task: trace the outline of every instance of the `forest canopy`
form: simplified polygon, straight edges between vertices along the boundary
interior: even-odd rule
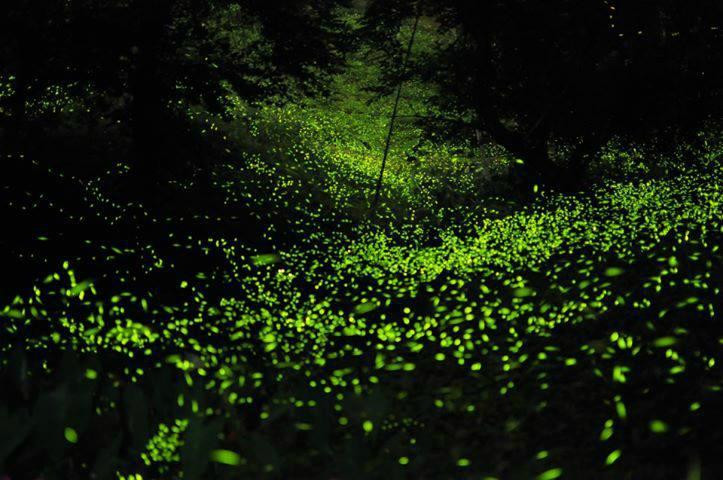
[[[421,14],[435,19],[441,32],[450,32],[453,38],[426,58],[420,58],[406,75],[418,75],[441,86],[439,101],[446,110],[470,112],[468,128],[476,129],[527,161],[536,174],[556,175],[550,152],[555,143],[573,147],[567,158],[574,172],[584,166],[585,160],[615,135],[637,138],[655,135],[672,139],[696,129],[700,119],[721,111],[721,67],[723,60],[720,23],[723,13],[720,2],[645,1],[624,3],[609,1],[578,2],[565,0],[545,2],[519,0],[482,2],[461,0],[441,1],[372,1],[367,14],[365,28],[384,51],[399,52],[395,33],[410,18]],[[400,74],[394,67],[399,60],[390,55],[389,75],[393,79]],[[440,119],[444,129],[450,126]]]
[[[721,111],[721,3],[711,0],[689,3],[672,0],[618,4],[612,1],[574,2],[563,0],[543,3],[517,0],[487,2],[427,0],[370,1],[356,6],[366,10],[359,26],[349,19],[349,2],[333,0],[270,2],[252,1],[168,0],[154,1],[22,0],[9,3],[2,21],[2,71],[13,93],[4,97],[4,108],[15,127],[27,122],[27,101],[38,100],[48,88],[67,88],[95,102],[113,101],[113,114],[126,119],[136,150],[138,169],[159,170],[165,150],[150,131],[189,105],[200,105],[219,114],[230,92],[247,100],[297,92],[324,94],[327,80],[344,65],[345,54],[368,43],[383,55],[384,76],[368,88],[387,92],[406,79],[417,77],[438,88],[432,99],[438,112],[422,120],[429,131],[461,130],[466,137],[497,143],[526,163],[527,173],[541,181],[575,182],[565,171],[578,172],[614,136],[640,140],[658,137],[671,143],[698,130],[701,121]],[[440,41],[400,69],[405,47],[397,35],[418,15],[438,27]],[[560,157],[567,169],[553,159]]]

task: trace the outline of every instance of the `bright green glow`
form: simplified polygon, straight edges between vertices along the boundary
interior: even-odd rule
[[[78,435],[75,429],[74,429],[70,427],[66,427],[64,430],[64,436],[65,438],[68,442],[73,444],[77,443],[78,439]]]
[[[608,277],[615,277],[623,274],[624,273],[624,269],[617,267],[610,267],[605,270],[604,275]]]
[[[621,455],[623,453],[619,450],[614,450],[606,457],[605,464],[607,465],[611,465],[617,461]]]
[[[236,466],[240,465],[241,461],[241,457],[237,453],[227,450],[219,449],[211,452],[211,460],[215,462],[223,464],[232,466]]]
[[[535,478],[538,480],[554,480],[561,477],[563,472],[562,468],[554,468],[544,472],[540,474]]]
[[[669,428],[667,424],[661,420],[652,420],[649,425],[650,430],[654,433],[658,433],[658,434],[667,432]]]
[[[678,340],[674,337],[663,337],[656,339],[653,343],[654,346],[660,348],[668,347],[676,344]]]

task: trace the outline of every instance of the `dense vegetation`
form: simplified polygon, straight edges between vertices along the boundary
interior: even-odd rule
[[[477,2],[458,0],[344,2],[328,0],[275,2],[190,0],[18,1],[11,2],[0,22],[0,197],[0,265],[0,479],[395,478],[448,479],[666,478],[695,480],[723,476],[723,360],[722,287],[723,183],[720,102],[720,5],[703,0],[695,7],[675,1],[623,5],[613,0],[539,3],[522,0],[484,3],[486,17],[471,13]]]

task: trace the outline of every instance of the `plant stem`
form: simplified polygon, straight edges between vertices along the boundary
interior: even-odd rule
[[[379,176],[377,180],[374,198],[371,207],[370,215],[373,216],[377,207],[381,193],[383,176],[387,160],[396,119],[404,80],[402,76],[399,82],[389,127],[381,166]],[[411,36],[408,44],[404,60],[402,66],[402,74],[405,74],[416,34],[421,14],[421,11],[417,5],[417,14],[414,23]]]

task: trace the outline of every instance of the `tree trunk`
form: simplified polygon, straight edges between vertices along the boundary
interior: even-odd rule
[[[480,16],[475,16],[472,10],[466,13],[466,18],[474,19],[469,29],[478,46],[477,54],[479,61],[476,72],[478,85],[476,103],[476,110],[478,129],[488,132],[492,139],[524,163],[512,165],[516,175],[531,192],[536,185],[555,185],[560,171],[550,156],[547,144],[550,132],[548,118],[554,102],[540,116],[535,123],[525,130],[518,131],[509,129],[501,120],[501,116],[497,104],[499,97],[494,90],[493,82],[497,74],[494,62],[494,25],[497,19],[493,5],[485,2],[479,2],[486,11]],[[475,24],[481,18],[482,22],[481,26]]]
[[[553,162],[548,149],[547,138],[540,138],[534,137],[526,143],[529,143],[526,147],[526,157],[521,157],[525,162],[526,171],[527,175],[525,176],[530,186],[541,185],[553,185],[556,183],[555,179],[558,178],[560,167]]]
[[[570,157],[563,176],[561,178],[563,188],[570,190],[580,186],[580,181],[585,179],[588,167],[592,158],[608,141],[610,137],[605,128],[600,131],[596,132],[584,138],[580,144],[575,148]]]
[[[483,128],[489,132],[493,140],[503,147],[515,157],[523,162],[522,164],[515,163],[513,169],[518,172],[517,176],[528,186],[550,184],[555,177],[557,168],[550,157],[547,146],[547,133],[543,125],[538,125],[534,131],[528,134],[511,130],[504,126],[494,111],[481,105],[477,112]]]

